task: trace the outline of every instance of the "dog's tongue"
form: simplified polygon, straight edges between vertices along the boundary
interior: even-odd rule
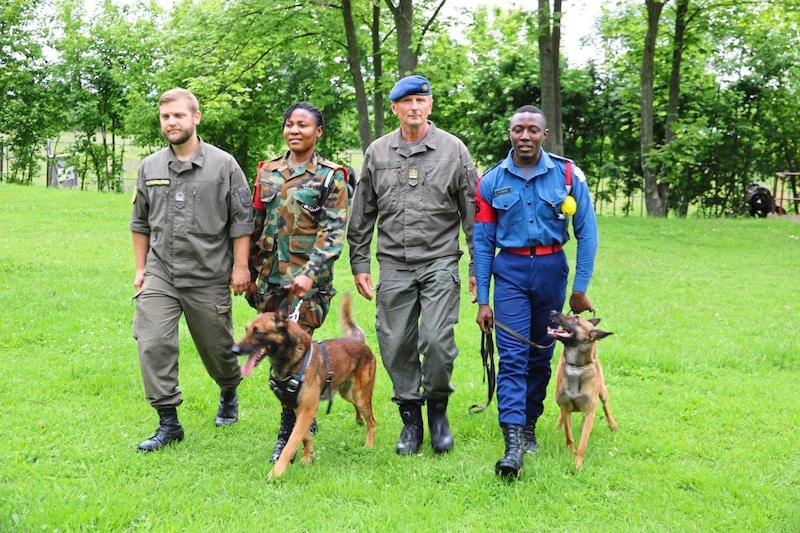
[[[249,356],[247,360],[241,369],[241,374],[246,377],[251,375],[256,365],[258,360],[258,354],[254,354]]]
[[[547,330],[547,334],[552,337],[559,338],[568,338],[573,335],[568,331],[560,328],[556,328],[548,327]]]

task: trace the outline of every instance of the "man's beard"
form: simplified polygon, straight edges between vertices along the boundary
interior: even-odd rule
[[[183,145],[195,135],[195,131],[181,130],[179,136],[174,140],[170,139],[166,133],[162,132],[165,139],[172,145]]]

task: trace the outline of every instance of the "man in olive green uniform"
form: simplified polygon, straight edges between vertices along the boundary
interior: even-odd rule
[[[454,324],[458,321],[460,297],[459,259],[462,254],[459,244],[459,225],[464,231],[471,258],[475,192],[477,173],[467,149],[458,138],[438,128],[428,120],[433,101],[429,81],[420,75],[401,78],[390,93],[392,112],[399,117],[400,128],[374,141],[366,151],[360,180],[355,189],[348,235],[351,267],[359,293],[371,301],[373,288],[370,272],[371,258],[370,248],[376,221],[378,230],[377,257],[380,267],[380,279],[377,288],[377,309],[376,328],[383,363],[393,383],[394,393],[392,401],[398,404],[404,425],[396,449],[397,454],[416,454],[423,439],[421,407],[427,400],[427,414],[432,446],[436,454],[452,450],[453,440],[446,413],[449,395],[453,392],[451,376],[458,351],[454,340]],[[474,276],[470,260],[470,292],[474,292]]]
[[[237,387],[241,380],[239,361],[231,350],[234,343],[231,315],[231,288],[237,296],[245,291],[250,281],[247,259],[253,223],[250,190],[243,172],[232,156],[202,141],[195,132],[201,116],[195,95],[183,89],[173,89],[163,94],[158,102],[162,132],[170,146],[144,159],[140,167],[133,204],[131,223],[136,269],[134,286],[137,291],[133,333],[137,340],[144,390],[148,401],[158,412],[161,424],[154,436],[139,444],[139,451],[155,451],[172,442],[184,440],[184,433],[177,416],[177,407],[182,401],[178,380],[179,339],[178,334],[179,319],[183,313],[204,367],[221,389],[215,425],[232,424],[238,420]]]

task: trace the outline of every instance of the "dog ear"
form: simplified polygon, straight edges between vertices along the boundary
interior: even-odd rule
[[[601,319],[599,318],[592,318],[588,320],[593,326],[597,326],[600,323]]]
[[[613,332],[609,332],[597,329],[594,329],[592,332],[597,340],[601,339],[613,334]]]
[[[284,301],[275,311],[275,319],[276,323],[282,323],[286,321],[290,313],[287,301]]]

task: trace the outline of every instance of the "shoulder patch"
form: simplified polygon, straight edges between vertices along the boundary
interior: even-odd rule
[[[579,181],[583,182],[587,181],[584,173],[578,166],[574,165],[573,166],[573,172],[576,177],[577,177]]]
[[[240,202],[243,207],[252,207],[252,198],[251,193],[248,187],[240,187],[238,190],[238,198]]]

